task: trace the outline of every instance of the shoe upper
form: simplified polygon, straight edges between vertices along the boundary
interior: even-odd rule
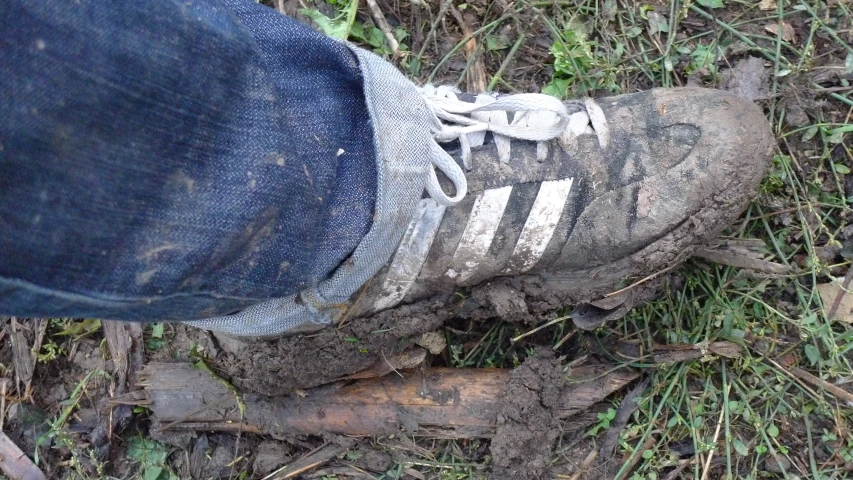
[[[660,89],[596,100],[608,136],[603,140],[590,121],[576,138],[539,142],[511,140],[509,161],[502,161],[501,135],[487,134],[484,144],[465,151],[459,140],[449,148],[460,168],[466,168],[467,196],[455,206],[444,208],[428,198],[422,200],[420,211],[412,222],[392,262],[373,280],[366,296],[367,312],[380,310],[462,286],[471,286],[505,276],[534,275],[545,278],[566,302],[588,301],[615,289],[618,281],[658,271],[688,257],[692,247],[712,238],[731,223],[747,204],[766,170],[774,142],[769,126],[758,108],[725,92],[703,89]],[[442,190],[452,191],[455,183],[438,175]]]
[[[202,328],[239,336],[271,336],[311,331],[342,319],[371,314],[463,287],[473,287],[472,298],[478,295],[477,285],[503,285],[507,291],[536,291],[539,312],[595,298],[614,289],[623,280],[664,268],[686,258],[695,246],[726,228],[746,206],[767,166],[773,143],[771,131],[759,109],[726,93],[700,89],[657,90],[596,100],[586,99],[562,103],[548,96],[527,94],[496,98],[485,95],[460,99],[451,89],[417,88],[382,58],[352,46],[364,75],[365,99],[373,123],[377,166],[377,198],[373,225],[352,254],[329,278],[296,295],[265,301],[235,314],[187,323]],[[517,294],[516,309],[526,311],[523,295]]]

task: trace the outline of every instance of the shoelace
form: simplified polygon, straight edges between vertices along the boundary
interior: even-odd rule
[[[595,134],[601,147],[606,148],[609,143],[610,134],[607,121],[601,108],[590,98],[564,103],[553,97],[542,94],[524,94],[496,97],[486,94],[478,95],[474,103],[458,100],[457,91],[453,87],[428,85],[421,88],[421,93],[433,115],[431,128],[435,141],[432,145],[431,160],[432,166],[426,186],[427,193],[440,205],[451,206],[460,202],[467,194],[467,181],[464,172],[453,159],[439,144],[459,140],[465,170],[470,170],[471,147],[483,145],[486,131],[493,133],[500,161],[507,163],[510,157],[512,139],[537,141],[537,158],[543,162],[548,156],[548,141],[557,139],[566,152],[576,152],[578,135]],[[436,170],[441,171],[453,184],[455,192],[453,197],[448,196],[439,184]],[[510,113],[515,114],[510,122]]]

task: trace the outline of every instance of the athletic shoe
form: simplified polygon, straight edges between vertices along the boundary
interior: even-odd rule
[[[374,125],[379,171],[379,189],[374,226],[353,254],[328,280],[295,296],[267,301],[234,315],[187,323],[233,335],[265,336],[310,331],[346,318],[365,316],[440,295],[462,291],[469,300],[463,307],[466,313],[526,320],[546,310],[583,303],[573,317],[580,328],[593,328],[602,321],[623,314],[632,304],[632,281],[676,265],[731,224],[748,204],[769,164],[775,139],[759,107],[724,92],[697,88],[660,89],[593,100],[588,98],[563,102],[541,94],[467,96],[446,87],[415,88],[391,66],[367,53],[358,53],[365,76],[365,91]]]

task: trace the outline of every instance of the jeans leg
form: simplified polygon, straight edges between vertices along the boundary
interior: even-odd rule
[[[321,281],[348,256],[371,226],[376,194],[376,168],[372,131],[364,100],[362,78],[356,58],[346,46],[251,0],[139,0],[132,2],[44,2],[11,0],[0,2],[0,259],[0,314],[27,316],[80,316],[126,320],[188,320],[228,314],[263,300],[291,294]]]

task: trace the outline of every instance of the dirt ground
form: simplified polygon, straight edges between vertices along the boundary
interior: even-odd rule
[[[78,319],[3,319],[0,323],[0,430],[50,478],[377,478],[531,478],[849,478],[853,465],[851,366],[853,313],[844,297],[815,287],[849,281],[853,242],[851,126],[853,57],[850,4],[840,0],[825,3],[704,1],[634,3],[629,1],[434,2],[378,0],[378,7],[401,46],[394,55],[367,5],[360,3],[349,38],[388,57],[417,83],[456,84],[460,89],[603,96],[663,86],[697,85],[728,90],[763,106],[778,138],[777,156],[756,200],[726,234],[761,240],[762,258],[749,269],[724,267],[699,259],[658,275],[635,293],[636,310],[591,333],[575,329],[567,316],[575,306],[561,298],[533,293],[521,300],[507,297],[502,285],[516,292],[538,292],[535,278],[519,279],[432,299],[312,334],[262,341],[230,338],[178,324],[128,325]],[[426,428],[414,402],[372,435],[357,435],[355,424],[313,433],[302,426],[312,418],[334,425],[334,399],[384,379],[413,378],[443,368],[500,369],[502,377],[481,388],[498,393],[460,413],[450,409],[479,383],[416,394],[419,402],[460,423]],[[143,367],[160,361],[193,366],[188,374],[209,379],[207,390],[186,395],[185,417],[166,421],[150,399],[155,389]],[[349,2],[275,1],[270,7],[324,28],[316,12],[335,19]],[[303,421],[287,425],[284,405],[314,399],[331,402],[327,411],[300,410]],[[587,403],[570,403],[578,383],[610,381]],[[346,405],[357,416],[382,407],[365,392],[358,405]],[[572,379],[583,368],[598,368],[596,378]]]

